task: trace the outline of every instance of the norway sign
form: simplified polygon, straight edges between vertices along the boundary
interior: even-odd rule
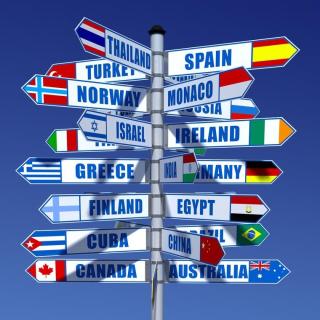
[[[208,148],[221,147],[266,146],[272,146],[281,145],[294,134],[295,130],[282,118],[270,118],[262,119],[215,122],[195,122],[189,123],[171,124],[167,126],[168,133],[167,136],[167,148],[179,148],[204,147]]]
[[[129,229],[94,229],[72,230],[36,230],[23,241],[22,246],[24,247],[36,257],[55,256],[74,254],[107,253],[119,252],[144,251],[148,249],[148,230],[144,228],[135,229],[131,228]]]
[[[75,80],[59,77],[53,77],[38,75],[34,75],[22,88],[26,94],[38,105],[48,105],[52,106],[76,108],[87,109],[103,109],[118,110],[138,112],[147,112],[147,99],[148,101],[147,89],[143,88],[117,84],[109,84],[96,82]]]
[[[190,194],[187,193],[183,194],[165,194],[165,214],[166,218],[187,219],[201,221],[225,221],[250,222],[252,223],[257,222],[265,216],[269,210],[267,206],[258,195],[235,195],[206,193],[196,193]]]
[[[141,194],[125,193],[121,194],[99,193],[97,194],[85,194],[63,195],[55,194],[50,196],[40,208],[40,212],[48,218],[50,222],[54,223],[77,222],[100,221],[108,221],[143,218],[148,218],[149,214],[149,194]]]
[[[95,55],[102,56],[119,63],[147,74],[151,76],[151,49],[137,42],[117,33],[112,30],[84,17],[75,30],[85,51]]]
[[[180,226],[176,227],[176,230],[180,231],[193,233],[217,238],[222,247],[237,246],[247,246],[252,245],[257,246],[261,244],[269,235],[266,229],[260,224],[231,224],[229,225],[212,225],[184,226]]]
[[[32,184],[51,184],[72,183],[76,184],[89,183],[145,183],[148,167],[145,160],[129,159],[80,159],[36,158],[29,158],[17,169],[17,173],[21,175],[25,180]]]
[[[92,111],[86,111],[82,116],[78,122],[78,125],[85,135],[86,139],[96,141],[113,143],[143,147],[152,147],[152,130],[151,123],[146,122],[123,117],[115,116]]]
[[[241,98],[248,89],[254,80],[250,73],[242,67],[237,69],[232,70],[213,75],[205,76],[201,78],[165,87],[164,90],[164,111],[168,112],[192,107],[230,99]]]
[[[100,282],[123,283],[135,283],[148,282],[149,280],[148,262],[144,260],[133,261],[121,260],[114,261],[108,260],[52,260],[42,259],[36,261],[25,271],[38,282]]]
[[[187,260],[172,260],[166,261],[166,281],[170,283],[221,283],[266,284],[276,284],[283,280],[290,272],[290,271],[281,261],[272,259],[252,259],[248,260],[222,260],[217,266],[213,266],[197,263]]]
[[[46,75],[50,76],[67,78],[79,80],[101,82],[114,82],[125,81],[140,80],[147,79],[147,75],[143,73],[107,59],[94,59],[96,60],[91,60],[71,62],[53,64],[50,68],[46,73]]]
[[[162,229],[162,251],[168,253],[176,255],[205,263],[214,265],[218,264],[223,257],[224,256],[224,252],[219,242],[216,238],[199,235],[190,233],[177,231],[170,229]]]
[[[285,37],[280,37],[276,38],[264,39],[249,41],[200,47],[172,50],[167,51],[168,57],[168,75],[183,75],[199,73],[219,72],[243,66],[248,69],[254,69],[280,67],[285,66],[293,57],[298,51],[297,47]]]

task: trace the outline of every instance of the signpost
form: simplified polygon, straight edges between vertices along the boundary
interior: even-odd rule
[[[244,119],[250,119],[254,118],[259,114],[259,110],[255,104],[252,99],[235,99],[231,100],[220,101],[215,103],[211,103],[202,105],[196,107],[168,112],[167,115],[172,116],[183,116],[204,118],[217,119],[229,120]]]
[[[272,161],[254,161],[232,160],[198,160],[199,170],[193,183],[222,183],[245,184],[272,184],[282,173],[279,167]]]
[[[38,282],[99,282],[122,283],[139,283],[148,282],[150,278],[150,274],[148,269],[148,261],[142,260],[135,261],[121,260],[114,261],[110,260],[74,260],[70,259],[66,260],[42,260],[36,260],[32,265],[27,268],[26,272]]]
[[[167,148],[172,149],[198,147],[212,148],[217,147],[238,147],[249,146],[253,147],[262,146],[270,146],[281,145],[293,135],[296,130],[282,118],[269,118],[267,119],[241,120],[236,121],[198,122],[174,124],[167,125]]]
[[[131,228],[129,229],[122,229],[118,230],[114,229],[93,229],[71,230],[37,230],[32,233],[23,241],[22,246],[26,248],[32,254],[37,257],[56,256],[75,254],[109,253],[120,252],[146,251],[149,247],[149,240],[147,228],[141,228],[137,229]]]
[[[267,206],[258,195],[234,195],[207,193],[197,193],[193,194],[165,194],[165,210],[167,218],[186,219],[201,221],[214,221],[247,222],[255,223],[261,219],[269,212],[269,208]]]
[[[150,123],[139,120],[135,120],[128,118],[110,115],[93,111],[86,111],[78,121],[78,125],[83,132],[87,140],[113,143],[141,147],[146,147],[150,148],[152,145],[152,127]]]
[[[148,169],[146,160],[128,159],[80,159],[36,158],[30,157],[17,170],[18,174],[31,184],[45,184],[92,183],[147,183],[147,173]]]
[[[167,183],[193,183],[194,180],[198,171],[198,167],[197,160],[193,152],[188,154],[160,159],[160,181]]]
[[[191,48],[174,50],[167,51],[168,57],[168,76],[179,75],[185,75],[201,73],[219,72],[243,66],[248,69],[261,69],[279,67],[285,66],[297,53],[299,50],[287,37],[279,37],[277,38],[261,39],[257,40],[225,44]]]
[[[58,77],[53,77],[38,75],[34,75],[22,88],[26,94],[38,105],[45,105],[75,108],[88,109],[92,108],[97,109],[103,109],[118,110],[136,112],[147,112],[147,99],[148,101],[147,89],[140,87],[135,87],[126,85],[114,84],[110,84],[88,81],[81,81]]]
[[[85,194],[63,195],[55,194],[50,196],[40,208],[40,212],[48,218],[51,223],[81,222],[96,221],[108,221],[143,218],[149,218],[149,207],[150,203],[148,194],[135,194],[129,193],[117,194],[99,193],[97,194]]]
[[[197,263],[187,260],[168,260],[166,263],[166,281],[170,283],[223,283],[266,284],[276,284],[283,280],[290,272],[290,271],[281,261],[273,259],[252,259],[248,260],[222,260],[217,266],[213,266]]]
[[[217,265],[225,254],[219,242],[216,238],[178,231],[170,229],[162,229],[162,251],[168,253],[184,257],[204,263],[212,265]]]
[[[180,83],[175,85],[167,86],[164,89],[164,111],[168,112],[216,102],[220,101],[233,99],[242,97],[248,89],[254,80],[250,73],[242,67],[236,69],[227,71],[217,74],[207,76],[197,79]]]
[[[142,148],[136,147],[132,147],[124,145],[95,141],[91,141],[87,140],[81,129],[75,128],[69,129],[57,129],[52,132],[46,141],[46,142],[55,153],[61,153],[84,152],[88,152],[103,151],[103,152],[119,150],[137,150]]]
[[[50,76],[67,78],[86,81],[109,82],[131,81],[136,80],[144,80],[148,78],[146,74],[107,59],[94,59],[96,60],[91,60],[70,62],[53,64],[46,73],[46,75]]]
[[[217,238],[222,247],[237,246],[259,246],[269,235],[266,229],[260,224],[231,224],[229,225],[214,225],[184,226],[180,226],[176,227],[176,230],[184,232],[188,232]]]
[[[151,57],[151,49],[112,30],[84,17],[75,30],[85,51],[95,55],[102,56],[119,63],[147,74],[151,75],[152,60]]]

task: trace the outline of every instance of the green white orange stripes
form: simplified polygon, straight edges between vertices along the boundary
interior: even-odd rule
[[[186,183],[192,183],[194,180],[196,175],[197,169],[198,171],[197,165],[197,161],[195,155],[192,153],[188,154],[183,155],[183,182]]]

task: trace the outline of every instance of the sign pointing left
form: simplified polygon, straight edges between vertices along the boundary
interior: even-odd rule
[[[76,159],[34,158],[30,157],[17,170],[18,174],[31,184],[43,184],[86,183],[146,183],[148,170],[147,161],[145,160],[131,159]]]
[[[22,88],[33,101],[38,105],[49,105],[61,107],[88,109],[92,108],[97,109],[105,109],[147,113],[148,97],[147,88],[102,83],[87,81],[81,81],[58,77],[53,77],[38,75],[34,75]]]

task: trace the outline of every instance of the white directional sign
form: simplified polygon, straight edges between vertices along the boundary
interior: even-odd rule
[[[36,230],[23,241],[22,246],[24,247],[36,257],[55,256],[75,254],[106,253],[120,252],[143,251],[148,250],[149,246],[148,228],[141,228],[137,229],[131,228],[129,229],[94,229],[72,230]]]
[[[167,148],[180,148],[203,147],[207,148],[220,147],[266,146],[282,145],[288,139],[293,135],[296,130],[282,118],[269,118],[267,119],[257,119],[249,120],[227,121],[205,122],[195,122],[175,124],[169,124],[167,127]]]
[[[241,68],[223,72],[219,74],[210,75],[197,79],[165,87],[164,90],[164,111],[167,112],[211,103],[219,101],[241,98],[246,92],[254,80],[250,73],[245,69],[241,67]]]
[[[39,211],[43,214],[53,223],[77,222],[118,220],[144,218],[148,218],[149,214],[149,194],[135,194],[129,193],[117,194],[99,193],[97,194],[85,194],[63,195],[55,194],[50,196],[40,208]]]
[[[219,72],[243,66],[249,69],[253,69],[281,67],[287,64],[288,61],[298,52],[298,48],[294,45],[285,37],[255,40],[225,44],[172,50],[167,51],[168,57],[168,76],[215,72]]]
[[[71,183],[75,184],[90,183],[146,183],[148,175],[148,168],[146,160],[128,159],[67,159],[33,158],[29,158],[17,169],[17,173],[21,175],[27,181],[32,184],[50,184]]]
[[[152,147],[152,127],[150,123],[138,120],[135,120],[128,118],[110,115],[93,111],[86,111],[78,121],[78,125],[85,135],[86,139],[96,141],[143,147]]]
[[[176,255],[209,264],[217,265],[224,256],[224,252],[219,242],[216,238],[194,234],[185,232],[177,231],[170,229],[162,229],[162,251],[168,253]]]
[[[193,194],[165,194],[165,216],[168,218],[184,219],[199,220],[203,221],[207,220],[214,221],[216,220],[221,221],[258,222],[270,210],[258,195],[235,195],[206,193],[195,193]]]
[[[151,76],[151,49],[114,31],[84,17],[75,30],[85,51],[96,55],[101,56],[135,69],[145,73]]]
[[[147,75],[143,73],[107,59],[95,59],[93,60],[80,61],[61,63],[53,64],[50,68],[46,73],[46,75],[50,76],[68,78],[72,79],[88,81],[105,82],[117,82],[124,81],[141,80],[148,79]]]
[[[100,282],[123,283],[133,283],[150,282],[149,264],[148,261],[142,260],[135,261],[121,260],[114,261],[110,260],[56,260],[40,259],[42,260],[37,260],[25,271],[38,282]]]
[[[193,152],[192,153],[185,154],[178,156],[164,158],[160,160],[160,181],[166,183],[192,183],[195,179],[198,168],[197,160]]]

